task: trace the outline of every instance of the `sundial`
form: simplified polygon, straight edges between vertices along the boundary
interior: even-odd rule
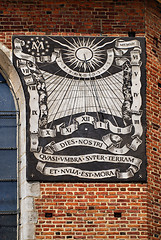
[[[145,129],[145,42],[144,38],[131,38],[76,36],[71,37],[57,36],[14,36],[13,41],[13,61],[16,68],[21,79],[25,94],[26,99],[27,121],[27,180],[70,181],[105,181],[109,182],[146,181]]]

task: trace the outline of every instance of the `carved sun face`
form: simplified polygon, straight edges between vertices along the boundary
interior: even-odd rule
[[[69,42],[68,41],[69,44],[65,50],[65,54],[64,52],[65,57],[64,58],[69,65],[69,67],[72,67],[73,69],[77,68],[80,70],[78,71],[90,72],[96,69],[96,67],[100,67],[103,63],[103,61],[105,54],[104,50],[101,50],[99,44],[102,40],[102,38],[99,42],[95,43],[95,37],[92,41],[88,38],[82,38],[82,40],[81,41],[78,37],[77,42],[74,38],[73,41],[73,43]]]

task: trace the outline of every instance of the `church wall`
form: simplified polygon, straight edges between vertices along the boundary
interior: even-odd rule
[[[161,6],[157,1],[124,1],[111,0],[103,1],[92,0],[78,1],[67,0],[61,1],[39,0],[21,1],[4,1],[0,0],[0,42],[10,49],[12,49],[12,35],[46,35],[79,36],[84,35],[89,36],[128,36],[145,37],[146,41],[147,67],[146,66],[147,82],[147,90],[146,97],[147,105],[146,109],[147,119],[147,137],[146,142],[148,167],[147,168],[147,183],[97,183],[73,182],[59,183],[49,182],[33,183],[33,189],[38,188],[31,195],[24,189],[31,187],[26,185],[25,172],[25,160],[22,164],[21,172],[22,170],[21,179],[22,185],[21,196],[24,200],[21,207],[22,214],[21,239],[26,240],[40,239],[44,240],[51,239],[84,239],[88,240],[95,239],[117,239],[121,240],[130,239],[148,239],[153,240],[161,238],[161,210],[160,177],[161,173],[160,158],[161,147],[160,147],[161,89],[161,69],[160,36],[161,22],[160,18]],[[25,212],[30,212],[29,218],[25,219]],[[24,205],[28,203],[28,207]]]

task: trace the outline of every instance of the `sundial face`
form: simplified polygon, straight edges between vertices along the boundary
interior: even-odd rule
[[[145,42],[143,38],[88,37],[38,36],[14,36],[13,41],[13,62],[22,81],[23,86],[26,98],[27,122],[27,180],[67,181],[89,181],[126,182],[133,181],[142,182],[146,181],[145,131]]]
[[[87,60],[87,64],[93,57],[93,53],[92,50],[86,47],[83,47],[79,48],[76,50],[75,55],[79,62],[80,61],[86,62]]]

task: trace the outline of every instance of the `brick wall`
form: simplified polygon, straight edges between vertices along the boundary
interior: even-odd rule
[[[35,199],[35,208],[38,212],[38,222],[36,226],[36,239],[85,239],[89,240],[94,239],[152,239],[161,239],[161,194],[160,190],[161,160],[160,154],[161,150],[160,142],[161,96],[161,54],[160,50],[161,8],[160,4],[155,1],[128,0],[93,0],[76,1],[68,0],[61,1],[43,0],[8,0],[4,1],[0,0],[0,42],[4,43],[7,47],[11,48],[11,39],[12,35],[55,35],[59,34],[64,35],[97,35],[104,34],[110,36],[128,36],[128,32],[135,32],[137,36],[146,36],[147,44],[147,148],[148,170],[148,184],[133,184],[77,183],[41,183],[41,197]]]
[[[41,34],[53,35],[62,34],[66,35],[85,34],[108,34],[119,35],[117,34],[126,35],[130,31],[135,31],[139,34],[144,34],[145,30],[144,21],[144,1],[139,0],[135,1],[130,1],[122,0],[124,1],[110,0],[103,1],[83,0],[85,1],[69,0],[60,1],[44,0],[6,0],[4,1],[0,0],[0,41],[4,43],[9,47],[11,47],[11,36],[14,34],[32,34],[30,35]]]
[[[148,239],[147,232],[147,189],[146,184],[102,184],[92,183],[88,184],[84,183],[63,183],[65,184],[41,183],[41,197],[35,200],[35,204],[39,214],[39,219],[36,232],[36,239],[113,239]],[[45,213],[52,213],[52,217],[45,217]]]
[[[149,1],[147,2],[145,19],[146,27],[147,51],[147,145],[148,167],[148,217],[149,239],[161,239],[161,190],[160,192],[161,182],[161,83],[161,21],[161,4],[155,4]]]

